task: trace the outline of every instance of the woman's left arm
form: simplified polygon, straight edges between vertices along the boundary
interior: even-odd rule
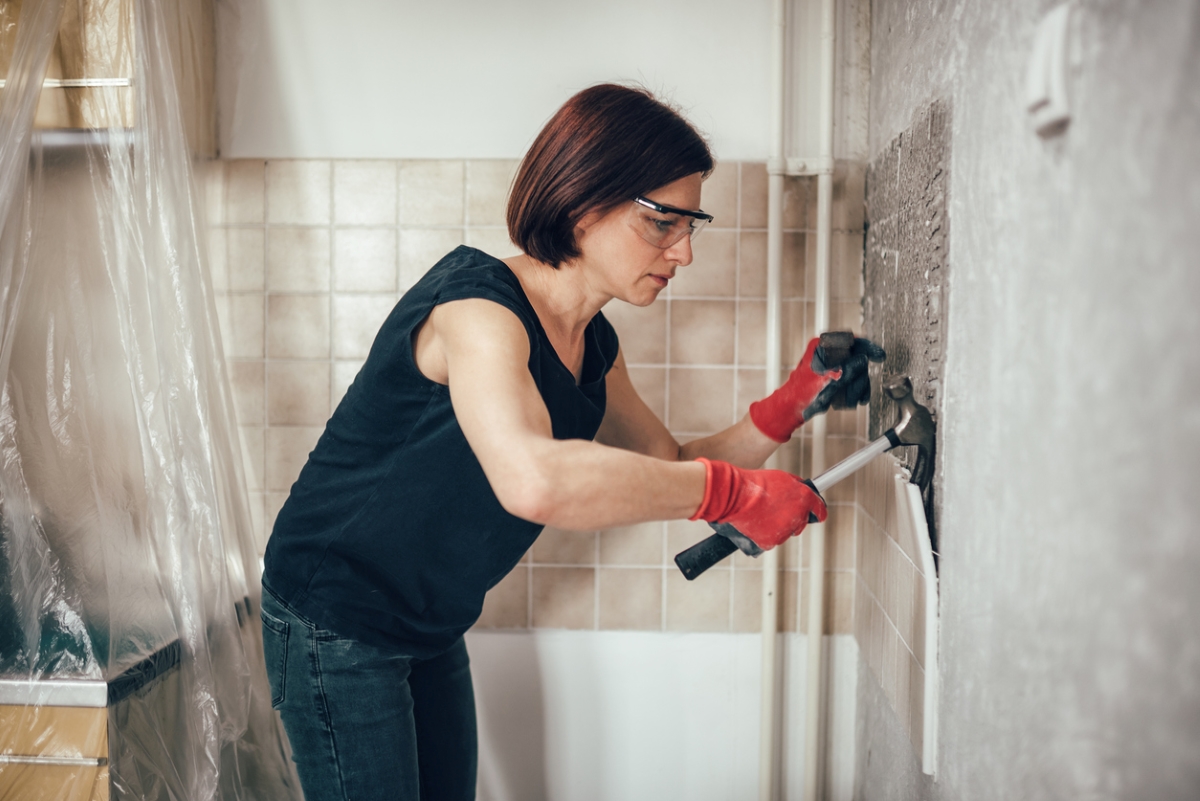
[[[605,417],[596,438],[598,442],[669,461],[686,461],[700,457],[729,462],[739,467],[751,469],[760,467],[780,444],[760,432],[747,414],[737,423],[713,435],[680,445],[640,397],[633,386],[622,353],[618,353],[616,360],[606,379],[607,404]]]

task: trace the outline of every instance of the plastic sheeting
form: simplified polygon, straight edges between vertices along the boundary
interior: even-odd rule
[[[201,242],[203,226],[177,92],[162,0],[27,0],[3,3],[0,26],[16,24],[16,41],[0,103],[0,498],[0,798],[263,799],[300,798],[264,675],[258,617],[258,571],[231,399]],[[117,24],[91,26],[86,33],[87,74],[98,77],[132,73],[129,89],[78,90],[99,119],[126,121],[120,126],[84,131],[35,131],[35,111],[65,11],[79,19],[98,15]]]

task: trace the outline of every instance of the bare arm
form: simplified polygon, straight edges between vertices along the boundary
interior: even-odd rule
[[[597,437],[599,442],[670,461],[689,461],[701,456],[729,462],[740,467],[752,469],[760,467],[779,445],[757,429],[747,415],[731,427],[710,436],[680,445],[637,394],[630,380],[623,354],[619,354],[606,379],[607,403],[606,416]]]
[[[480,299],[469,299],[436,306],[419,334],[416,350],[421,371],[434,380],[446,379],[457,419],[501,504],[511,513],[527,519],[565,529],[588,530],[652,520],[687,518],[700,506],[706,484],[703,464],[667,460],[584,440],[554,440],[548,412],[527,367],[529,351],[528,335],[516,316],[498,304]]]

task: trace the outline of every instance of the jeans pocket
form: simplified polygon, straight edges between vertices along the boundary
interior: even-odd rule
[[[287,654],[290,626],[287,622],[280,620],[263,609],[261,613],[263,628],[263,644],[266,669],[272,692],[271,706],[276,709],[284,702],[286,687],[286,670]]]

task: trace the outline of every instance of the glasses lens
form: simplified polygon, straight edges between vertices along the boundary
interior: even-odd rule
[[[677,243],[685,236],[689,236],[693,239],[707,223],[706,219],[667,212],[660,212],[636,202],[630,202],[630,224],[647,242],[659,248],[665,249]]]

